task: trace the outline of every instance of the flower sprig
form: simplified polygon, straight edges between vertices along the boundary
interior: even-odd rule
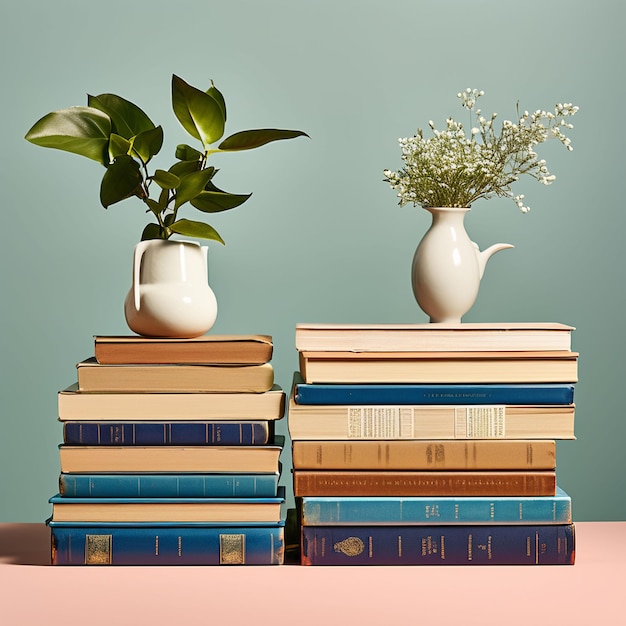
[[[545,186],[550,184],[557,178],[549,172],[545,159],[540,159],[534,148],[550,138],[558,139],[568,151],[572,150],[571,141],[564,133],[574,127],[569,120],[580,109],[569,102],[556,104],[553,111],[537,110],[533,113],[517,111],[517,121],[503,120],[498,134],[495,127],[496,112],[486,119],[476,105],[478,100],[485,92],[469,88],[457,94],[462,106],[470,112],[470,133],[466,133],[463,124],[448,117],[445,130],[437,130],[433,122],[429,121],[432,137],[425,138],[421,128],[413,137],[399,139],[403,168],[398,171],[384,170],[385,180],[397,192],[400,206],[410,203],[424,207],[470,207],[475,200],[495,196],[511,198],[522,212],[530,211],[522,194],[515,195],[510,187],[524,175],[529,175]]]

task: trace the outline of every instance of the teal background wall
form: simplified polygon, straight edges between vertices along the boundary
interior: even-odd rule
[[[209,276],[220,305],[215,333],[268,333],[274,337],[276,380],[287,389],[297,362],[293,331],[297,321],[382,322],[426,322],[411,293],[408,273],[415,248],[430,222],[423,209],[397,206],[394,194],[383,180],[383,169],[400,167],[398,140],[433,120],[441,128],[447,116],[463,117],[455,93],[468,86],[485,90],[482,109],[512,120],[517,99],[522,109],[548,108],[568,100],[580,106],[572,136],[574,153],[550,143],[539,150],[558,180],[547,188],[530,179],[518,186],[533,210],[523,216],[512,203],[497,199],[476,203],[466,222],[469,233],[483,247],[502,240],[516,246],[490,260],[477,302],[464,321],[559,321],[576,326],[574,348],[580,352],[580,381],[577,387],[577,441],[558,443],[558,481],[572,495],[577,520],[626,520],[624,488],[624,299],[623,120],[624,4],[616,0],[503,2],[499,0],[319,0],[307,3],[290,0],[176,0],[111,0],[98,4],[75,0],[12,0],[0,6],[1,117],[1,310],[0,521],[43,521],[49,514],[48,498],[57,490],[60,426],[56,419],[56,392],[75,380],[75,363],[92,354],[92,335],[126,333],[121,304],[129,287],[132,250],[146,221],[139,203],[125,202],[104,210],[97,201],[101,167],[77,156],[36,148],[22,139],[29,127],[47,111],[85,103],[86,93],[114,92],[139,104],[166,131],[166,144],[157,162],[167,168],[176,143],[187,140],[170,110],[169,91],[172,72],[195,85],[207,87],[211,78],[225,95],[229,111],[228,132],[266,126],[303,129],[312,138],[274,144],[252,152],[216,156],[221,187],[233,192],[254,192],[250,201],[236,210],[215,216],[212,222],[228,245],[210,245]]]

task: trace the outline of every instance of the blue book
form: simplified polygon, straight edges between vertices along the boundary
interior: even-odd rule
[[[429,526],[301,526],[301,564],[306,565],[569,565],[575,562],[575,530],[573,524],[554,524],[550,525],[483,525]]]
[[[274,524],[198,525],[156,525],[100,524],[82,525],[68,524],[48,521],[51,531],[52,565],[281,565],[284,561],[284,521]]]
[[[168,445],[264,445],[270,442],[273,435],[273,423],[266,421],[223,422],[113,422],[109,421],[95,422],[77,422],[64,422],[64,443],[72,445],[137,445],[141,446]]]
[[[224,474],[220,473],[208,474],[78,474],[61,473],[59,480],[59,492],[63,497],[100,498],[106,497],[117,498],[156,498],[160,497],[171,498],[214,498],[273,497],[277,495],[279,472],[272,474]]]
[[[302,524],[309,526],[342,525],[442,525],[475,524],[485,525],[502,524],[568,524],[572,522],[571,497],[558,487],[555,496],[529,497],[322,497],[303,497],[299,503]]]
[[[298,373],[294,378],[293,395],[295,403],[305,405],[492,405],[569,405],[573,403],[574,391],[574,384],[338,384],[304,383]]]

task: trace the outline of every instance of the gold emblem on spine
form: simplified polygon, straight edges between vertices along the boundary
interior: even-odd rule
[[[350,557],[354,557],[360,555],[364,550],[365,546],[363,541],[357,537],[349,537],[334,544],[334,551]]]
[[[239,565],[245,563],[245,535],[241,534],[220,534],[220,564],[231,565]]]
[[[85,564],[90,565],[92,564],[107,565],[111,564],[112,560],[112,535],[86,535],[85,542]]]

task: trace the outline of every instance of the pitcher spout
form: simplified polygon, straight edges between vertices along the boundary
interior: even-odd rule
[[[491,246],[487,248],[481,252],[476,244],[473,242],[476,249],[479,265],[480,278],[482,279],[485,269],[487,263],[491,256],[497,252],[509,248],[514,248],[514,246],[510,244],[502,243],[498,243]]]

